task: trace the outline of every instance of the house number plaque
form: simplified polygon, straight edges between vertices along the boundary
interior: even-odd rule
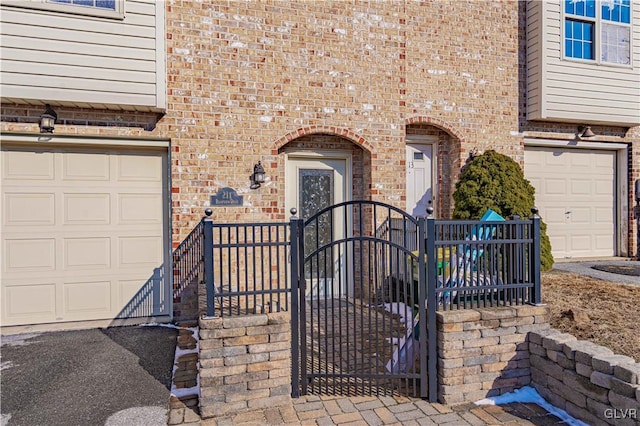
[[[229,187],[224,187],[218,190],[216,195],[211,196],[210,201],[210,205],[213,207],[218,206],[222,206],[226,207],[231,206],[243,206],[243,196],[238,195],[236,191]]]

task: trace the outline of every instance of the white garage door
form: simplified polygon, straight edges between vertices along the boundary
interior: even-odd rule
[[[169,290],[163,267],[166,248],[166,232],[163,218],[167,208],[164,190],[166,179],[166,153],[50,148],[3,148],[1,154],[2,180],[2,301],[2,325],[34,324],[134,317],[170,314]]]
[[[536,203],[540,210],[541,217],[548,224],[548,234],[551,242],[553,257],[558,258],[568,258],[613,256],[615,249],[615,208],[616,204],[615,177],[616,151],[581,149],[572,149],[561,147],[525,147],[525,175],[536,189]]]

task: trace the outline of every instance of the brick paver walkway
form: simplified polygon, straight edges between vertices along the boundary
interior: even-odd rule
[[[306,396],[293,400],[291,405],[241,413],[231,416],[202,420],[192,411],[185,416],[185,422],[179,423],[184,426],[288,425],[404,425],[408,426],[417,425],[469,425],[473,426],[490,425],[555,425],[566,424],[537,405],[516,403],[503,406],[477,406],[473,404],[450,406],[429,403],[419,399],[411,399],[403,397],[333,397]]]

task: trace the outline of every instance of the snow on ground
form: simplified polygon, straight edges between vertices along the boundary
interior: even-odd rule
[[[564,421],[567,425],[574,426],[588,426],[587,424],[574,418],[564,411],[552,405],[542,398],[534,388],[527,386],[499,396],[487,398],[474,403],[477,405],[497,405],[513,403],[534,403],[545,409],[546,411]]]

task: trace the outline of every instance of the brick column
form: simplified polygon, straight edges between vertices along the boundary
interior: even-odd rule
[[[437,312],[438,344],[438,387],[439,401],[446,404],[453,404],[476,401],[488,397],[503,394],[529,384],[531,377],[527,336],[529,332],[549,329],[549,312],[546,306],[519,306],[447,311]]]
[[[216,417],[244,411],[284,405],[291,402],[291,337],[290,316],[289,312],[282,312],[248,316],[200,319],[200,402],[202,418]]]

